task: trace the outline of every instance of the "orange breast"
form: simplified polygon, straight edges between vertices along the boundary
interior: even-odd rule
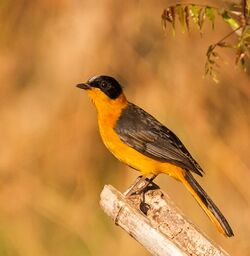
[[[115,125],[117,120],[120,115],[121,110],[117,111],[112,111],[112,113],[108,113],[104,114],[102,111],[102,115],[98,115],[98,121],[100,133],[103,141],[106,146],[111,152],[116,157],[122,162],[141,172],[145,175],[148,174],[154,174],[165,173],[170,175],[178,179],[180,172],[182,173],[183,171],[181,168],[166,162],[164,163],[150,158],[142,154],[121,141],[119,137],[113,128]]]

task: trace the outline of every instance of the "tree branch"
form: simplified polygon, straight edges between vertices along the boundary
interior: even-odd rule
[[[229,256],[224,250],[217,246],[203,234],[190,222],[183,215],[164,192],[160,190],[151,190],[146,193],[142,204],[141,202],[141,196],[135,195],[128,198],[110,185],[106,185],[101,194],[100,205],[109,217],[110,217],[114,220],[115,224],[119,226],[140,243],[153,255],[162,256],[194,255],[211,256]]]

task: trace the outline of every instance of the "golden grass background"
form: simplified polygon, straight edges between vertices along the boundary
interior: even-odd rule
[[[98,133],[95,110],[83,90],[75,89],[75,84],[82,82],[97,74],[106,74],[114,76],[123,84],[128,98],[151,113],[173,130],[181,139],[206,172],[205,178],[198,180],[217,204],[228,219],[235,232],[235,238],[227,239],[218,233],[205,215],[182,185],[167,176],[161,175],[157,181],[189,218],[214,240],[233,255],[250,255],[250,187],[249,167],[250,135],[250,99],[249,74],[243,73],[234,66],[234,53],[228,49],[220,53],[228,64],[221,63],[220,84],[216,85],[208,78],[203,79],[205,55],[208,45],[220,39],[229,29],[217,19],[215,32],[206,21],[203,38],[193,26],[191,34],[182,34],[178,28],[176,37],[163,31],[160,18],[162,11],[171,2],[165,1],[117,1],[113,0],[93,1],[48,0],[40,1],[21,0],[17,1],[0,0],[0,7],[0,181],[0,255],[36,256],[59,255],[71,256],[108,255],[130,256],[135,255],[149,255],[139,244],[112,223],[99,207],[99,195],[104,184],[112,184],[123,192],[139,174],[116,161],[103,146]]]

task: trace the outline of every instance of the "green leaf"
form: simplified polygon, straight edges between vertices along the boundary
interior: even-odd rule
[[[248,39],[249,37],[250,39],[250,25],[246,25],[242,32],[241,38],[244,40]]]
[[[185,14],[184,10],[182,6],[178,4],[177,6],[176,4],[176,12],[178,15],[182,30],[183,34],[184,33],[186,29],[185,22]]]
[[[194,24],[195,24],[199,27],[198,23],[199,17],[199,10],[197,6],[197,5],[192,4],[192,5],[189,6],[190,14],[191,18],[192,17]]]
[[[217,43],[217,46],[224,48],[234,48],[236,47],[224,41]]]
[[[201,7],[203,8],[200,8],[198,18],[198,24],[200,31],[201,32],[203,25],[205,17],[205,8]]]
[[[170,8],[167,8],[166,10],[165,8],[162,14],[162,19],[165,21],[167,21],[171,23],[173,22],[173,18],[170,11]]]
[[[239,28],[239,25],[237,21],[230,16],[227,10],[224,10],[220,11],[220,13],[224,21],[229,25],[230,25],[231,28],[235,30],[235,29]]]
[[[210,20],[212,24],[212,28],[214,29],[214,22],[215,20],[214,9],[208,6],[206,7],[205,8],[205,13],[206,17]]]
[[[241,49],[240,48],[237,52],[236,56],[235,63],[240,66],[243,70],[244,71],[246,72],[247,68],[246,70],[245,56],[246,56],[245,52]]]
[[[218,53],[213,51],[211,54],[215,59],[218,59],[219,57]]]
[[[208,58],[210,56],[213,51],[215,47],[215,45],[213,44],[209,46],[206,54]]]
[[[166,29],[167,23],[167,22],[171,23],[173,31],[174,36],[175,34],[175,11],[174,7],[169,7],[165,9],[162,14],[162,20],[164,28]]]
[[[208,75],[211,77],[214,82],[218,84],[219,83],[218,74],[217,70],[214,67],[210,62],[209,63],[207,59],[207,62],[205,64],[205,76]]]
[[[172,6],[170,7],[170,11],[172,18],[173,22],[172,23],[172,28],[173,34],[175,37],[175,16],[176,16],[175,12],[175,8]]]
[[[218,63],[216,62],[220,57],[217,52],[214,51],[217,44],[213,44],[209,46],[206,54],[207,58],[205,65],[205,75],[209,75],[215,83],[219,83],[218,75],[218,71],[215,69],[219,67]]]
[[[184,9],[185,15],[185,21],[188,32],[190,30],[189,21],[189,9],[188,4],[187,7],[186,5]]]
[[[167,25],[166,21],[166,17],[165,19],[166,15],[166,10],[165,8],[161,16],[163,26],[166,30],[166,23]]]

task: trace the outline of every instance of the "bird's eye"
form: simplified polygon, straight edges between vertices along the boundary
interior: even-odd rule
[[[101,84],[101,88],[106,88],[108,84],[106,83],[108,82],[102,81]]]

